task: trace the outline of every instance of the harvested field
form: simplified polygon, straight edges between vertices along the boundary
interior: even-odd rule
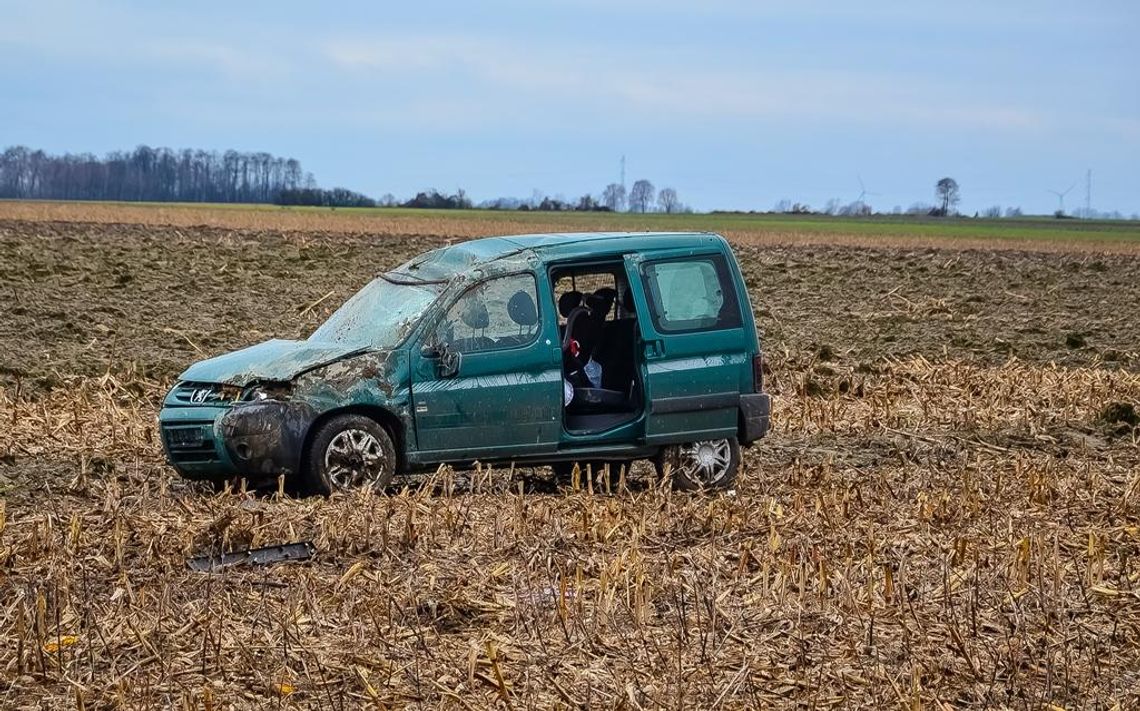
[[[714,231],[741,243],[760,245],[837,245],[917,248],[952,246],[957,249],[1018,250],[1140,254],[1140,222],[1117,220],[1078,220],[1035,217],[1012,219],[949,219],[885,215],[863,218],[852,218],[758,213],[660,214],[470,210],[427,210],[392,208],[323,208],[217,204],[32,202],[0,201],[0,220],[48,221],[231,229],[349,233],[358,234],[412,234],[448,239],[542,232],[615,231]]]
[[[613,491],[587,480],[584,490],[542,493],[544,472],[446,469],[382,496],[297,500],[211,492],[176,479],[163,464],[153,425],[161,394],[187,362],[267,338],[301,336],[374,273],[424,249],[486,228],[393,231],[331,228],[302,232],[247,225],[130,224],[125,220],[2,220],[0,231],[0,705],[16,708],[97,707],[676,707],[1136,707],[1140,696],[1140,259],[1109,251],[941,249],[924,246],[736,242],[765,338],[777,419],[772,436],[746,453],[739,488],[729,496],[672,493],[639,468]],[[187,571],[184,559],[211,550],[312,539],[318,551],[311,562],[211,575]]]

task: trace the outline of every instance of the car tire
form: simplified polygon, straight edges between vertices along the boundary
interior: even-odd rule
[[[393,441],[387,430],[373,419],[357,414],[336,415],[320,425],[312,437],[304,460],[303,483],[309,493],[325,495],[364,488],[381,492],[389,485],[395,473],[397,459]]]
[[[664,477],[667,467],[672,479],[672,484],[675,489],[689,491],[712,490],[731,488],[738,472],[740,461],[740,447],[736,438],[698,441],[664,447],[656,462],[657,473]]]

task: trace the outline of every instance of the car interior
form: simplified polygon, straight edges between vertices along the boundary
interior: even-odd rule
[[[636,353],[638,327],[636,312],[622,264],[591,264],[555,268],[550,272],[558,307],[564,377],[567,397],[564,418],[566,430],[573,432],[599,432],[635,419],[642,408]]]

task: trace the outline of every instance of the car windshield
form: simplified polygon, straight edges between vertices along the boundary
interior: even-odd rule
[[[367,347],[394,347],[401,343],[424,312],[438,296],[446,285],[442,283],[398,283],[379,276],[360,290],[331,315],[310,337],[310,341],[332,342]]]

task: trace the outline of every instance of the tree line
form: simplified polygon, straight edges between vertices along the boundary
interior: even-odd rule
[[[297,159],[277,157],[265,152],[211,151],[188,149],[177,150],[141,145],[131,151],[113,151],[100,158],[90,153],[54,155],[22,146],[9,147],[0,154],[0,199],[106,200],[125,201],[240,203],[359,207],[375,206],[375,201],[362,194],[342,188],[327,190],[318,188],[312,174],[304,171]]]
[[[538,192],[529,200],[514,198],[499,198],[481,203],[476,207],[485,209],[506,210],[621,212],[645,213],[652,212],[673,213],[692,212],[691,208],[682,203],[675,188],[667,187],[658,191],[649,180],[641,179],[634,183],[628,194],[624,185],[613,182],[604,188],[599,196],[587,193],[573,201],[545,196]],[[417,204],[403,203],[404,206],[417,207]]]
[[[315,182],[296,159],[276,157],[264,152],[210,151],[189,149],[175,150],[140,145],[132,151],[113,151],[101,158],[89,153],[54,155],[20,146],[8,147],[0,156],[0,198],[244,203],[272,203],[284,191],[315,188]]]
[[[342,188],[324,189],[318,187],[311,173],[305,172],[297,159],[274,156],[265,152],[213,151],[140,146],[131,151],[113,151],[100,158],[90,153],[54,155],[22,146],[9,147],[0,154],[0,199],[98,200],[170,202],[263,203],[293,206],[357,207],[398,206],[413,208],[454,209],[482,208],[503,210],[649,212],[655,209],[668,213],[690,211],[679,199],[674,188],[664,188],[658,192],[649,180],[636,180],[627,196],[625,185],[608,184],[599,198],[589,193],[574,201],[537,194],[530,201],[502,197],[475,205],[462,189],[451,195],[430,188],[403,202],[388,193],[379,202],[361,193]]]
[[[888,214],[899,215],[937,217],[960,216],[956,208],[961,199],[960,187],[956,180],[950,177],[943,177],[936,182],[935,187],[936,205],[917,201],[904,210],[901,206],[895,206]],[[828,200],[821,209],[816,210],[806,203],[792,202],[786,199],[778,201],[774,207],[773,212],[788,214],[812,214],[847,217],[856,216],[868,216],[888,213],[876,212],[872,206],[864,200],[862,193],[859,198],[849,203],[843,203],[835,198]],[[982,212],[976,213],[974,217],[1001,218],[1003,214],[1001,206],[991,206]],[[1018,206],[1005,209],[1004,216],[1012,218],[1022,216],[1022,211]]]
[[[671,186],[657,190],[651,181],[639,178],[628,191],[621,183],[608,183],[598,195],[588,193],[575,200],[546,196],[536,190],[531,199],[498,198],[475,204],[461,188],[453,195],[429,188],[402,202],[389,193],[377,201],[364,194],[343,188],[322,189],[296,159],[277,157],[265,152],[213,151],[139,146],[132,151],[112,151],[101,158],[89,153],[53,155],[19,145],[0,152],[0,199],[112,200],[121,201],[247,203],[336,207],[401,207],[433,209],[465,209],[663,213],[691,212]],[[905,210],[897,205],[891,214],[955,216],[961,190],[954,178],[944,177],[935,185],[936,204],[916,203]],[[781,200],[774,207],[776,213],[864,216],[876,213],[861,195],[849,204],[830,199],[820,210],[803,203]],[[1021,208],[992,206],[974,216],[994,217],[1020,217]],[[1121,213],[1092,213],[1086,217],[1122,218]],[[1068,217],[1061,209],[1055,216]]]

